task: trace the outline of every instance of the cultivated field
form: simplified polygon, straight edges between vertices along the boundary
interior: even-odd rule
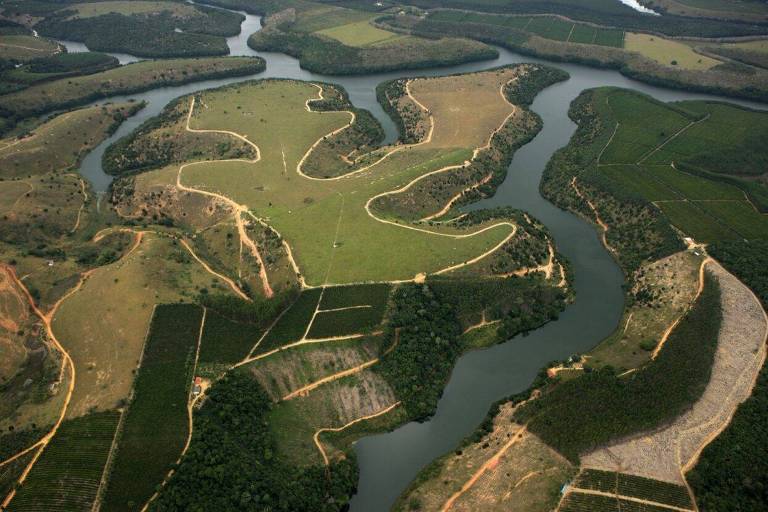
[[[156,306],[134,389],[134,394],[128,408],[122,434],[119,442],[104,499],[104,510],[137,509],[147,502],[173,465],[180,457],[185,446],[191,425],[188,410],[188,406],[204,310],[197,305],[174,304]]]
[[[88,415],[64,422],[51,443],[47,446],[13,499],[10,510],[19,511],[64,510],[90,510],[96,498],[121,414],[112,410]]]
[[[608,126],[615,126],[612,134],[599,153],[595,179],[612,182],[610,192],[620,197],[640,198],[653,204],[666,215],[669,222],[685,234],[701,242],[738,238],[755,239],[768,237],[768,223],[758,210],[765,210],[765,186],[752,180],[763,175],[768,154],[754,141],[768,134],[768,115],[722,103],[689,101],[672,104],[657,102],[645,96],[621,90],[606,90],[597,93],[607,108],[604,116]]]
[[[692,408],[669,425],[647,435],[612,444],[581,456],[583,467],[612,471],[617,471],[669,482],[684,483],[684,473],[694,465],[701,450],[726,427],[737,406],[748,397],[765,356],[765,342],[768,325],[762,307],[750,290],[716,263],[710,263],[709,267],[720,285],[723,314],[717,349],[710,379],[701,397]]]

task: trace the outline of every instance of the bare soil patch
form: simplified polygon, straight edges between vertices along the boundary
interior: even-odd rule
[[[765,357],[765,343],[768,324],[762,307],[750,290],[714,261],[708,268],[718,280],[721,290],[723,317],[711,378],[702,396],[691,409],[672,424],[644,436],[619,442],[587,454],[581,457],[583,467],[613,471],[617,471],[677,483],[685,483],[683,475],[695,462],[701,450],[726,427],[738,405],[750,395],[756,377]]]

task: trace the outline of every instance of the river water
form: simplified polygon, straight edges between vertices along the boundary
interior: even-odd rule
[[[658,88],[629,79],[614,71],[560,63],[554,65],[567,71],[571,77],[568,81],[550,87],[537,96],[531,108],[543,118],[543,128],[536,138],[517,152],[510,166],[507,178],[493,197],[474,204],[472,209],[508,205],[527,211],[548,226],[559,252],[568,258],[575,276],[576,299],[556,320],[532,332],[491,348],[470,352],[459,359],[433,417],[425,423],[409,423],[392,432],[363,438],[355,445],[360,471],[358,491],[351,501],[351,512],[373,512],[386,511],[422,468],[436,458],[452,450],[479,425],[493,402],[527,388],[541,367],[550,361],[589,350],[616,328],[623,308],[622,273],[601,243],[593,226],[576,216],[557,208],[540,196],[538,188],[543,170],[553,152],[567,143],[576,127],[567,116],[569,104],[584,89],[601,86],[614,86],[638,90],[663,101],[717,98],[713,96]],[[140,94],[109,98],[113,102],[130,98],[147,101],[149,106],[122,125],[113,136],[93,150],[84,160],[81,171],[91,182],[97,192],[104,193],[112,179],[101,169],[101,156],[108,145],[132,131],[142,122],[156,115],[171,99],[200,90],[255,78],[277,77],[334,82],[344,86],[355,106],[370,110],[383,126],[389,143],[398,137],[395,125],[376,101],[375,86],[382,81],[403,76],[430,76],[474,71],[521,62],[547,62],[518,55],[499,47],[499,59],[428,70],[383,73],[354,77],[335,77],[319,75],[300,69],[297,60],[284,54],[255,52],[246,46],[247,36],[261,28],[259,16],[246,15],[241,34],[227,39],[232,55],[259,55],[267,61],[267,71],[253,76],[204,81],[177,87],[163,87]],[[744,101],[727,100],[760,109],[765,106]]]

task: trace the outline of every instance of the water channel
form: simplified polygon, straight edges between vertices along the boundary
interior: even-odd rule
[[[547,89],[538,95],[531,108],[543,118],[543,129],[534,140],[517,152],[509,168],[508,177],[493,197],[474,204],[472,209],[510,205],[528,212],[542,221],[549,229],[560,252],[568,258],[575,275],[576,300],[554,321],[525,336],[519,336],[494,347],[469,353],[459,359],[433,418],[424,423],[409,423],[392,432],[363,438],[355,445],[360,471],[358,491],[351,501],[351,512],[385,512],[422,468],[436,458],[452,450],[479,425],[493,402],[526,388],[543,365],[552,360],[587,351],[615,329],[623,309],[622,272],[600,242],[595,228],[581,218],[557,208],[540,196],[538,188],[543,170],[553,152],[567,143],[576,127],[567,116],[569,104],[584,89],[601,86],[614,86],[638,90],[663,101],[698,99],[718,99],[762,109],[764,105],[654,87],[627,78],[615,71],[561,63],[551,64],[569,72],[570,79]],[[110,98],[113,102],[131,98],[148,102],[148,106],[121,126],[114,135],[91,152],[84,160],[80,171],[91,181],[96,192],[105,192],[112,178],[101,169],[102,154],[108,145],[129,133],[145,120],[154,116],[172,99],[196,91],[250,79],[278,77],[339,83],[346,89],[355,106],[370,110],[384,127],[388,143],[397,138],[397,128],[376,101],[375,86],[382,81],[403,76],[432,76],[474,71],[521,62],[546,62],[499,49],[499,58],[488,61],[426,70],[383,73],[354,77],[323,76],[300,69],[297,60],[284,54],[256,52],[246,46],[247,37],[261,28],[259,16],[246,15],[240,35],[227,39],[232,55],[259,55],[267,61],[267,71],[253,76],[206,81],[175,87],[162,87],[144,93]]]

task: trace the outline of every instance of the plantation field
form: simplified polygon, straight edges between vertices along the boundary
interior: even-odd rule
[[[400,147],[376,165],[347,177],[331,180],[308,179],[300,173],[300,162],[312,145],[325,134],[345,127],[351,118],[347,112],[310,112],[305,106],[306,101],[318,97],[319,88],[311,84],[288,81],[261,81],[203,93],[199,101],[208,108],[196,109],[190,124],[196,129],[228,130],[245,136],[260,147],[261,159],[258,163],[235,162],[212,162],[185,168],[180,178],[182,185],[223,195],[249,208],[258,217],[264,219],[285,238],[307,283],[312,285],[414,278],[416,274],[433,272],[462,263],[487,252],[510,235],[510,226],[486,223],[469,230],[446,227],[437,228],[402,226],[393,221],[374,218],[365,207],[372,197],[398,188],[427,173],[463,162],[470,156],[471,145],[446,147],[464,139],[475,143],[488,138],[489,117],[499,123],[505,117],[485,106],[467,123],[463,123],[444,134],[439,125],[444,113],[436,111],[435,144],[430,140],[419,146]],[[453,90],[453,107],[470,111],[471,105],[482,106],[468,90]],[[498,71],[474,75],[478,80],[477,91],[499,87]],[[177,179],[171,168],[162,172],[167,184]],[[497,92],[497,105],[512,109]],[[443,105],[449,104],[449,97],[442,96]],[[256,115],[264,122],[251,122]],[[410,248],[406,255],[401,247]]]
[[[227,293],[228,288],[188,256],[185,250],[168,239],[149,234],[144,236],[138,247],[126,257],[91,273],[80,290],[63,302],[53,320],[53,329],[58,339],[70,354],[77,370],[77,381],[68,412],[68,417],[77,417],[94,408],[99,410],[112,409],[128,398],[155,304],[190,300],[204,287],[211,289],[220,288],[221,293]]]
[[[254,355],[263,354],[289,343],[303,340],[359,334],[370,331],[382,321],[386,308],[390,290],[390,284],[367,284],[365,285],[339,286],[304,290],[294,304],[284,313],[254,351]]]
[[[315,287],[315,289],[304,290],[299,297],[288,310],[284,313],[255,350],[253,354],[258,354],[265,353],[288,343],[302,339],[310,323],[317,308],[322,290]]]
[[[620,48],[624,46],[624,34],[622,30],[597,27],[591,25],[576,23],[552,16],[506,16],[447,10],[445,11],[435,11],[429,14],[428,18],[435,21],[497,25],[534,34],[541,37],[558,41],[614,47]]]
[[[233,364],[244,358],[255,344],[263,332],[261,328],[252,324],[235,322],[226,318],[215,311],[209,310],[206,314],[206,319],[202,335],[199,356],[199,365],[220,365]]]
[[[638,53],[665,66],[672,66],[690,70],[707,70],[723,62],[695,52],[691,46],[682,42],[665,39],[656,35],[633,33],[626,33],[625,38],[625,50]]]
[[[691,500],[685,487],[667,482],[660,481],[622,473],[617,473],[587,469],[581,472],[573,482],[574,487],[613,493],[625,496],[648,500],[677,507],[690,509],[692,505]]]
[[[756,140],[768,136],[768,114],[722,103],[693,101],[665,105],[642,95],[615,89],[605,89],[598,92],[607,105],[606,122],[617,127],[600,153],[597,169],[600,179],[609,178],[614,195],[637,198],[653,203],[666,215],[670,223],[694,239],[707,242],[738,237],[753,239],[768,237],[764,216],[755,209],[764,207],[765,184],[743,180],[739,176],[757,176],[765,173],[768,150]]]
[[[129,103],[120,103],[101,106],[96,106],[77,110],[59,115],[35,128],[30,134],[22,138],[7,138],[0,141],[0,174],[4,179],[43,174],[54,171],[67,171],[75,167],[84,155],[108,136],[122,120],[131,115],[138,105]]]
[[[575,492],[569,492],[563,499],[558,508],[560,512],[668,512],[670,508],[640,503],[622,499],[618,499],[613,496],[592,495]]]
[[[88,415],[63,422],[54,438],[46,447],[10,504],[10,510],[19,511],[64,510],[90,510],[96,497],[120,416],[119,412],[107,411]]]
[[[693,203],[684,201],[676,201],[672,202],[660,203],[659,207],[667,217],[671,224],[684,232],[695,240],[703,242],[711,242],[717,240],[725,240],[738,238],[738,234],[718,220],[707,214]]]
[[[9,60],[26,61],[55,54],[60,50],[58,44],[48,39],[35,37],[30,35],[0,35],[0,58]]]
[[[203,310],[197,305],[172,304],[156,306],[141,364],[135,384],[134,395],[128,409],[103,504],[106,510],[139,509],[151,496],[181,454],[189,431],[187,407],[192,379]]]
[[[176,59],[137,62],[99,73],[85,76],[62,79],[32,86],[22,91],[13,93],[0,97],[0,106],[16,114],[25,116],[88,102],[100,98],[120,94],[126,94],[163,85],[173,85],[209,78],[250,74],[263,71],[263,60],[250,57],[218,57],[214,58]]]

